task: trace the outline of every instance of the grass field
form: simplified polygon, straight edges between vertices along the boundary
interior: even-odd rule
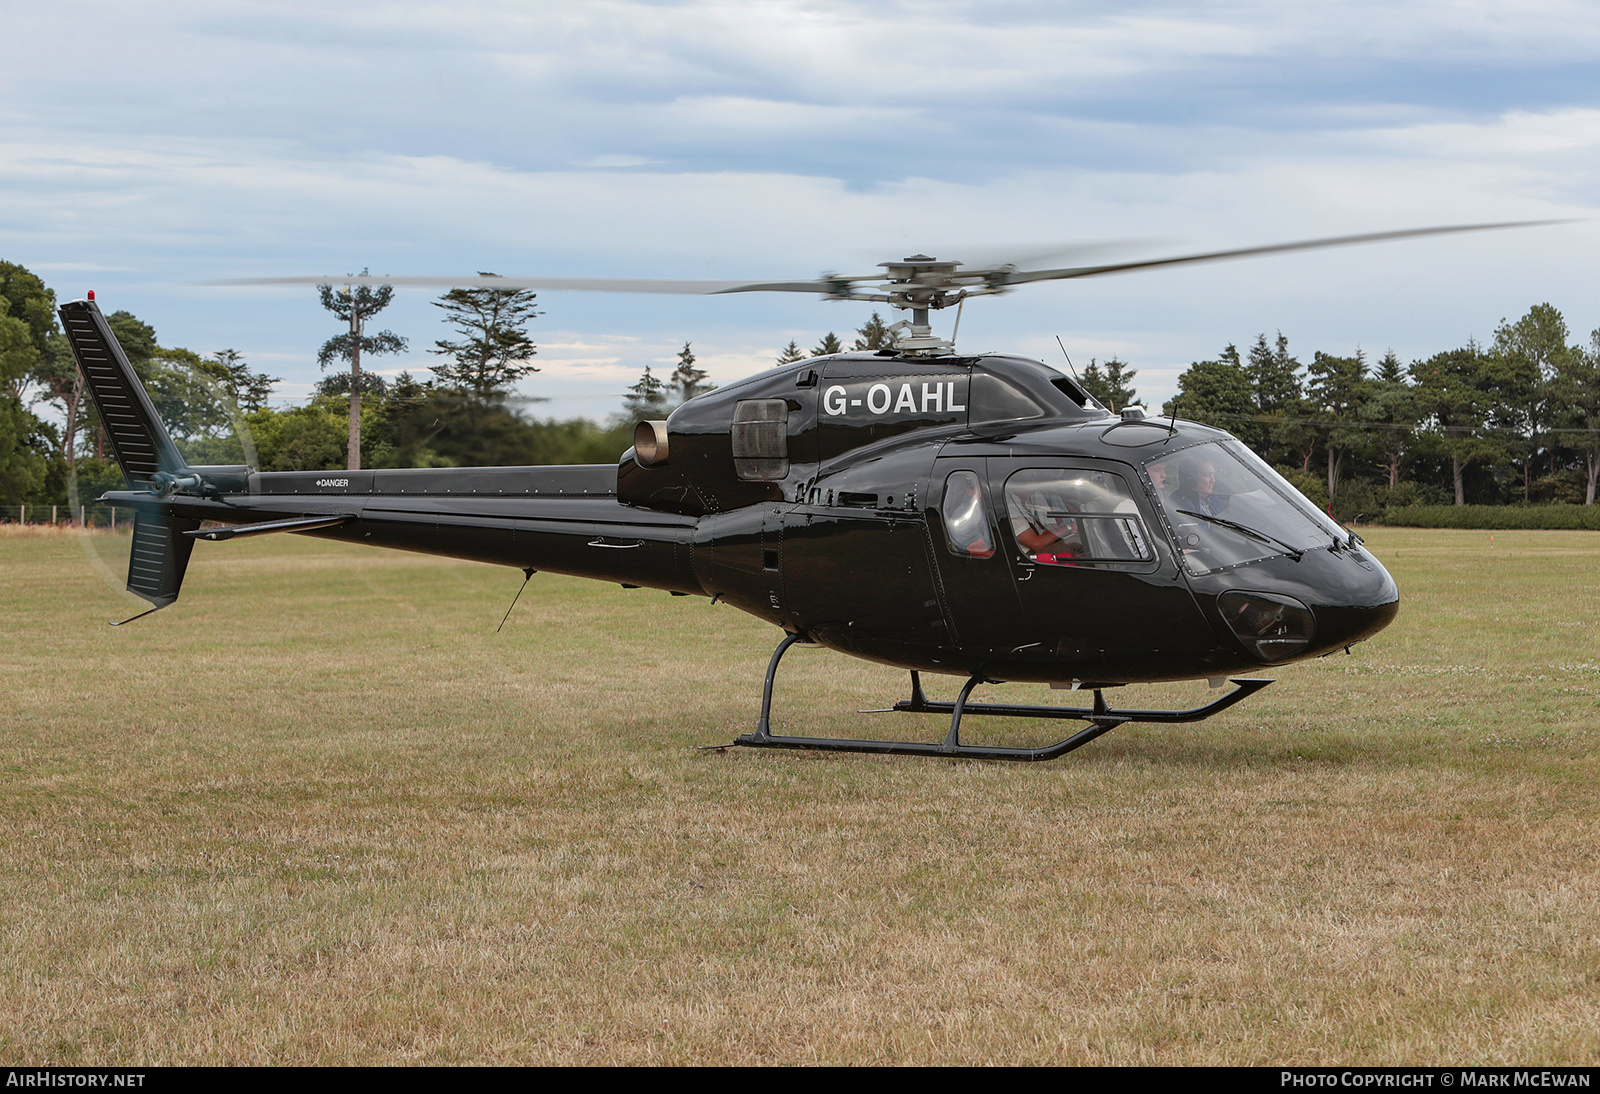
[[[494,631],[520,573],[279,536],[199,547],[180,603],[122,630],[104,624],[136,610],[103,585],[75,536],[0,536],[0,819],[0,1060],[7,1064],[358,1063],[1583,1063],[1600,1057],[1600,533],[1371,530],[1367,538],[1403,588],[1401,619],[1354,655],[1289,667],[1257,698],[1199,726],[1123,728],[1051,765],[1012,765],[754,751],[698,752],[751,726],[775,630],[723,606],[539,574],[499,635]],[[902,695],[905,676],[823,651],[790,654],[776,713],[792,733],[940,737],[940,720],[854,714]],[[1204,684],[1129,694],[1129,703],[1203,702]],[[1029,726],[997,726],[989,739],[1022,739]]]

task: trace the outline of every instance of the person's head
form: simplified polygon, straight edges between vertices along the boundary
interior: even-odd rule
[[[1147,472],[1151,481],[1157,490],[1163,491],[1167,490],[1167,466],[1165,461],[1159,461],[1148,465]]]
[[[1215,468],[1212,460],[1201,458],[1192,458],[1183,462],[1181,470],[1181,488],[1187,491],[1193,491],[1201,495],[1208,495],[1213,492],[1215,485]]]

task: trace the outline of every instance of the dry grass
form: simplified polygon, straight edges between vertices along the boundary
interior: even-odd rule
[[[1026,766],[746,751],[698,753],[750,725],[774,631],[723,606],[538,575],[501,635],[492,633],[520,574],[284,537],[199,547],[182,602],[125,630],[103,626],[125,612],[65,538],[17,537],[0,542],[0,615],[6,695],[0,702],[0,808],[10,835],[0,856],[0,1061],[33,1064],[493,1062],[1592,1063],[1600,1049],[1600,887],[1596,742],[1600,710],[1600,535],[1373,530],[1408,599],[1399,623],[1355,655],[1289,668],[1263,695],[1201,726],[1122,729],[1054,764]],[[795,651],[778,705],[792,732],[938,736],[937,721],[852,713],[899,695],[903,676],[827,653]]]
[[[7,521],[0,523],[0,538],[33,538],[46,537],[55,538],[78,535],[82,530],[70,523],[20,523]]]

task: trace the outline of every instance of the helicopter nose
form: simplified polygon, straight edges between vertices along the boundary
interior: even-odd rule
[[[1362,552],[1359,559],[1364,577],[1348,582],[1338,603],[1313,604],[1317,627],[1316,645],[1328,649],[1335,649],[1368,639],[1388,626],[1397,616],[1399,609],[1399,591],[1394,579],[1377,560]]]

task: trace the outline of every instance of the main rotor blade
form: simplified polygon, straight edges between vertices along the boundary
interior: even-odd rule
[[[712,295],[751,292],[798,292],[843,298],[886,299],[879,296],[851,297],[852,285],[887,281],[884,272],[864,275],[831,275],[809,280],[759,281],[471,276],[343,275],[240,278],[205,281],[199,284],[220,286],[293,285],[362,286],[380,285],[457,288],[540,289],[548,290]],[[1004,284],[1014,285],[1038,281],[1082,278],[1141,269],[1233,259],[1283,252],[1342,246],[1390,240],[1572,222],[1560,219],[1445,226],[1343,236],[1126,262],[1040,270],[1019,270],[1005,274]],[[970,279],[994,267],[967,265],[955,271],[953,277]],[[1086,245],[1082,250],[1089,251],[1119,244]],[[1062,248],[1051,248],[1049,255],[1063,254]]]
[[[955,258],[961,261],[963,271],[993,269],[1010,266],[1023,270],[1051,260],[1076,260],[1082,262],[1131,252],[1137,248],[1146,248],[1165,241],[1147,238],[1124,238],[1090,242],[1041,244],[1007,246],[991,244],[969,246],[941,243],[934,247],[922,246],[922,253]]]
[[[331,287],[380,285],[459,288],[539,289],[577,291],[629,292],[709,295],[724,293],[759,291],[777,291],[827,293],[834,290],[835,284],[832,280],[788,282],[746,282],[726,280],[668,280],[642,279],[451,276],[330,275],[220,279],[200,283],[211,286],[304,285],[326,285]]]
[[[1104,265],[1017,272],[1007,279],[1008,285],[1047,280],[1083,278],[1140,269],[1234,259],[1274,253],[1334,247],[1399,239],[1524,227],[1571,223],[1571,218],[1431,227],[1325,238]]]

